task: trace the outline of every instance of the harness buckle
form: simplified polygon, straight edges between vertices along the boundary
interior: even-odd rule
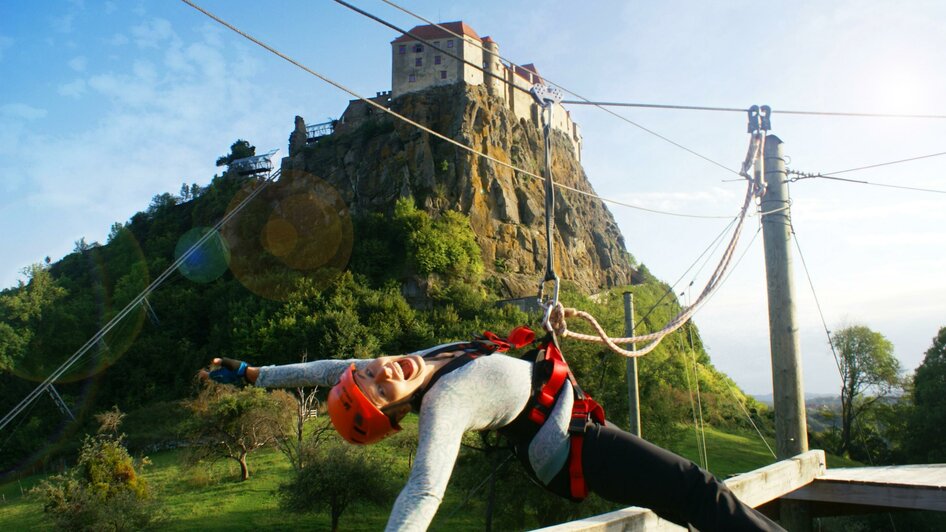
[[[590,410],[585,400],[576,400],[574,404],[568,431],[572,434],[582,434],[585,432],[590,420]]]

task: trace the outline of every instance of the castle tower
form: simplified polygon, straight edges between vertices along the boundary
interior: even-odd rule
[[[506,91],[505,82],[507,69],[501,62],[497,43],[491,37],[487,36],[482,39],[483,53],[484,79],[489,94],[506,100]]]
[[[407,33],[391,42],[392,50],[392,99],[404,94],[422,90],[433,86],[446,85],[463,82],[472,85],[481,85],[484,81],[483,71],[468,65],[465,61],[478,66],[483,64],[483,52],[480,47],[481,39],[471,27],[462,21],[433,25],[424,25],[416,26]],[[417,38],[427,41],[449,53],[450,55],[422,43]],[[457,60],[452,55],[462,59]]]

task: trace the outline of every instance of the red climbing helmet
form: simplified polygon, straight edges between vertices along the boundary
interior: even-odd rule
[[[348,442],[356,444],[372,444],[395,432],[399,431],[402,427],[395,423],[366,397],[354,380],[355,365],[353,363],[350,368],[344,371],[338,384],[330,391],[328,399],[328,410],[331,421],[338,432]]]

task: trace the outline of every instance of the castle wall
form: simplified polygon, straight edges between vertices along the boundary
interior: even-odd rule
[[[417,41],[392,42],[392,98],[431,87],[463,82],[473,85],[483,84],[483,73],[444,53]],[[476,65],[482,65],[483,51],[474,44],[472,38],[466,37],[462,40],[454,37],[431,40],[433,44]]]
[[[517,119],[524,119],[537,127],[541,126],[540,113],[529,91],[534,84],[543,80],[533,73],[530,80],[515,72],[500,60],[497,43],[489,39],[483,41],[465,34],[462,39],[446,35],[428,40],[435,45],[474,64],[503,77],[505,81],[493,77],[476,68],[418,41],[408,40],[392,42],[392,84],[391,99],[431,87],[462,82],[471,85],[486,85],[489,93],[504,99]],[[581,137],[579,129],[562,106],[558,104],[553,114],[553,128],[566,134],[579,160],[581,152]]]

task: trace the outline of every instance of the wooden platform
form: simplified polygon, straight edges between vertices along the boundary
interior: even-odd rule
[[[743,501],[753,507],[777,505],[780,500],[808,501],[812,506],[812,516],[831,515],[900,509],[946,511],[946,464],[826,469],[825,454],[820,450],[814,450],[726,480],[725,484]],[[578,531],[679,531],[685,529],[661,519],[647,509],[633,507],[542,529],[549,532]]]
[[[817,478],[810,484],[785,495],[784,499],[809,501],[823,503],[835,503],[895,509],[946,511],[946,464],[912,465],[832,469]]]
[[[811,483],[817,477],[825,473],[825,453],[820,450],[815,450],[730,478],[724,482],[741,500],[754,507],[764,504]],[[662,519],[647,509],[633,507],[622,510],[541,529],[548,532],[581,531],[609,532],[616,531],[636,532],[641,531],[681,531],[685,529]]]

